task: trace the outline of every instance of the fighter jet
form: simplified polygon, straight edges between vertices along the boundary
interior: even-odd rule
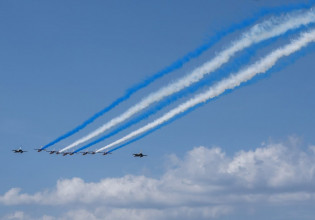
[[[54,153],[58,154],[58,151],[54,150],[51,150],[46,152],[49,152],[49,154],[54,154]]]
[[[135,157],[139,157],[141,158],[148,155],[141,154],[143,153],[141,151],[140,153],[136,153],[132,155]]]
[[[11,150],[15,153],[21,153],[28,152],[23,150],[22,151],[21,147],[18,149]]]
[[[45,149],[39,148],[37,149],[33,149],[36,150],[38,152],[40,152],[44,150]]]
[[[97,153],[102,153],[102,155],[112,154],[111,153],[107,151],[105,152],[99,152]]]
[[[83,156],[89,154],[89,152],[87,151],[83,152],[80,152]]]

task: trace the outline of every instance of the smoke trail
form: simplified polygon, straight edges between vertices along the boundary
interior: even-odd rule
[[[128,99],[136,92],[152,83],[156,80],[172,72],[177,69],[181,68],[184,64],[195,58],[199,56],[222,38],[228,34],[248,26],[256,22],[260,18],[269,14],[276,13],[282,13],[289,12],[293,10],[309,9],[314,0],[310,2],[311,4],[301,4],[295,5],[283,6],[279,8],[267,9],[263,9],[252,18],[241,22],[241,23],[233,25],[226,30],[218,32],[216,35],[205,44],[187,54],[167,67],[158,72],[152,76],[141,82],[126,90],[125,94],[117,99],[109,105],[100,111],[94,114],[94,115],[72,130],[71,130],[49,143],[42,147],[41,149],[45,149],[76,133],[78,132],[93,122],[98,118],[118,105],[122,102]]]
[[[250,48],[245,52],[245,56],[238,57],[231,63],[227,66],[215,72],[215,74],[211,75],[206,79],[199,82],[190,87],[186,88],[178,93],[171,96],[158,103],[157,105],[131,120],[115,129],[109,133],[75,150],[74,153],[77,153],[98,143],[105,140],[110,137],[126,129],[142,120],[147,118],[177,100],[187,95],[187,94],[191,94],[195,92],[201,88],[207,86],[213,82],[219,80],[218,76],[222,77],[231,72],[231,70],[236,68],[238,69],[245,63],[247,63],[253,54],[255,54],[258,49],[263,46],[268,42],[263,43],[259,44],[255,47]],[[300,31],[297,29],[295,32]]]
[[[276,64],[279,59],[285,56],[288,56],[306,46],[310,43],[315,41],[315,28],[309,32],[303,33],[299,39],[293,41],[289,44],[285,46],[274,51],[262,59],[245,69],[221,81],[204,93],[200,94],[194,98],[189,100],[181,105],[165,114],[161,117],[143,127],[108,145],[104,147],[97,150],[96,152],[100,152],[134,137],[145,132],[149,131],[173,118],[177,115],[182,113],[192,108],[197,105],[205,102],[218,96],[223,93],[227,90],[231,90],[250,80],[256,75],[264,73]]]
[[[243,34],[239,41],[235,42],[228,48],[219,53],[215,58],[196,69],[190,74],[175,82],[161,89],[154,93],[152,93],[137,104],[130,108],[121,115],[113,119],[94,131],[62,149],[61,152],[76,146],[93,138],[116,125],[124,121],[153,103],[159,101],[165,97],[177,92],[202,79],[205,75],[210,73],[222,66],[225,63],[236,53],[254,44],[270,38],[278,36],[285,33],[291,29],[297,28],[303,25],[307,25],[311,23],[315,22],[315,14],[312,9],[307,12],[299,13],[293,13],[278,17],[279,18],[272,18],[254,26],[247,32]]]
[[[155,127],[128,141],[110,150],[109,150],[105,152],[110,153],[126,146],[137,141],[154,132],[169,124],[170,124],[176,120],[177,120],[188,114],[198,108],[208,103],[209,102],[219,98],[223,95],[231,92],[235,89],[231,90],[227,90],[223,93],[221,95],[217,96],[214,98],[198,104],[191,108],[181,113],[167,121]],[[306,51],[304,50],[305,51],[296,52],[295,56],[291,55],[291,59],[287,59],[280,64],[278,64],[275,69],[275,66],[269,69],[265,74],[270,74],[271,71],[278,71],[288,65],[293,63],[297,58],[303,55],[305,55]],[[261,78],[266,77],[266,75],[264,76],[255,76],[255,78],[247,82],[242,84],[242,86],[237,88],[240,88],[249,84],[253,83]],[[310,45],[308,49],[311,50],[315,48],[313,44],[312,47]]]
[[[51,142],[42,147],[41,149],[45,149],[78,132],[112,109],[124,101],[130,98],[133,94],[142,89],[146,87],[158,79],[176,70],[181,68],[184,64],[188,62],[192,59],[199,57],[200,55],[225,36],[238,30],[244,28],[253,24],[262,17],[272,13],[282,13],[289,12],[293,10],[309,9],[310,5],[304,4],[298,4],[300,5],[285,6],[280,8],[268,9],[261,10],[261,12],[256,14],[253,18],[242,21],[241,23],[235,24],[225,30],[219,32],[213,37],[205,44],[190,52],[185,55],[170,65],[160,71],[156,73],[152,76],[137,84],[126,90],[125,94],[117,99],[109,105],[100,111],[96,113],[91,117],[73,129],[62,135]]]
[[[216,81],[225,76],[233,70],[238,69],[244,64],[248,62],[253,55],[255,54],[258,49],[273,41],[272,39],[259,44],[258,43],[256,47],[252,47],[244,51],[245,56],[238,57],[231,62],[229,62],[227,66],[218,70],[213,74],[209,75],[206,79],[194,84],[194,85],[184,89],[181,91],[168,97],[153,107],[136,117],[120,126],[109,133],[100,137],[93,141],[75,150],[74,153],[79,152],[111,137],[116,134],[147,118],[152,115],[181,98],[187,96],[185,95],[191,94],[195,92],[201,88],[211,85],[211,83]],[[299,28],[287,34],[292,34],[300,32],[302,28]]]
[[[188,94],[190,94],[198,90],[199,88],[209,84],[209,82],[213,81],[212,77],[211,79],[203,81],[200,83],[181,92],[177,95],[173,95],[173,96],[161,102],[159,102],[159,104],[153,108],[134,118],[116,129],[105,135],[104,135],[97,139],[75,150],[74,153],[75,153],[79,152],[96,144],[107,139],[108,138],[122,131],[139,122],[144,119],[148,118],[149,116],[154,114],[163,108],[182,97],[183,97]]]
[[[267,9],[261,10],[261,12],[256,14],[256,16],[250,19],[245,20],[238,24],[233,25],[226,30],[219,32],[211,39],[207,43],[192,51],[187,54],[167,67],[158,72],[152,76],[141,82],[126,90],[125,94],[117,99],[105,108],[98,112],[78,126],[72,130],[66,133],[49,143],[42,147],[41,149],[45,149],[76,133],[87,126],[93,122],[98,118],[118,105],[122,102],[128,99],[136,92],[152,83],[156,80],[182,67],[186,63],[190,61],[190,60],[199,56],[222,38],[228,34],[248,26],[256,22],[260,18],[269,14],[274,13],[282,13],[289,12],[295,10],[307,9],[311,6],[307,4],[297,4],[299,5],[283,6],[279,8]]]

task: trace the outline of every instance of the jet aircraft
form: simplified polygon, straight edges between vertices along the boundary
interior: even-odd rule
[[[38,152],[40,152],[44,150],[44,149],[39,148],[37,149],[33,149],[36,150]]]
[[[54,150],[51,150],[46,152],[49,152],[49,154],[54,154],[54,153],[58,154],[58,151]]]
[[[111,153],[107,151],[105,152],[99,152],[97,153],[102,153],[102,155],[112,154]]]
[[[136,153],[132,155],[135,157],[141,157],[141,158],[148,155],[141,154],[143,153],[141,151],[140,153]]]
[[[28,152],[23,150],[22,151],[21,147],[18,149],[11,150],[15,153],[21,153]]]

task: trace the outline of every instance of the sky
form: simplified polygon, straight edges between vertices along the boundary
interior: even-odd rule
[[[44,220],[103,219],[271,219],[313,219],[315,196],[315,142],[314,129],[315,93],[313,68],[315,56],[315,43],[311,42],[291,55],[282,57],[270,70],[236,88],[228,90],[200,106],[192,109],[169,123],[138,140],[114,151],[109,155],[80,155],[64,156],[35,151],[71,130],[125,94],[130,89],[161,71],[188,54],[205,45],[212,46],[180,67],[149,84],[75,134],[47,148],[47,150],[60,150],[78,140],[124,112],[152,93],[182,78],[230,47],[255,25],[278,18],[288,19],[287,14],[295,21],[298,15],[305,15],[315,5],[314,1],[280,0],[276,1],[244,0],[235,4],[234,0],[194,1],[36,1],[2,0],[0,4],[0,136],[1,140],[0,157],[0,219]],[[314,22],[243,49],[194,87],[171,97],[164,102],[164,107],[135,124],[86,150],[95,151],[113,142],[159,118],[181,104],[214,87],[232,74],[236,75],[278,49],[297,41],[302,34],[315,28]],[[143,112],[159,109],[159,103],[154,103]],[[20,147],[28,152],[17,155],[11,151]],[[131,155],[142,151],[147,157],[135,158]]]

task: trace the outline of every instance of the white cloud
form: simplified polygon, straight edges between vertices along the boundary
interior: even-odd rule
[[[12,219],[13,220],[13,219],[18,220],[16,219],[21,219],[25,218],[24,212],[18,211],[14,212],[14,213],[7,216],[6,218],[8,219]]]
[[[57,218],[51,216],[45,215],[43,215],[43,216],[39,218],[35,218],[27,214],[26,214],[22,211],[15,211],[14,213],[6,215],[0,219],[3,220],[57,220]]]
[[[315,155],[315,145],[311,145],[313,146],[309,146],[309,148]]]
[[[58,220],[83,220],[87,219],[92,220],[126,220],[124,219],[133,220],[148,220],[146,219],[155,220],[166,219],[170,220],[175,219],[205,219],[214,218],[231,212],[231,207],[223,206],[216,206],[212,207],[183,207],[177,208],[155,209],[150,208],[146,209],[138,208],[119,208],[113,209],[104,207],[91,210],[81,209],[76,209],[69,211],[58,218]]]
[[[241,151],[232,156],[228,156],[221,148],[217,147],[212,148],[196,147],[187,153],[183,159],[172,155],[171,159],[172,165],[160,178],[151,178],[143,176],[128,175],[118,178],[107,178],[97,182],[86,182],[80,178],[64,179],[58,180],[55,188],[48,191],[41,191],[34,194],[22,193],[20,189],[12,188],[0,197],[0,203],[7,205],[32,204],[44,206],[65,207],[79,207],[59,216],[58,219],[96,219],[207,219],[229,214],[241,204],[259,204],[259,203],[280,205],[293,204],[300,202],[315,202],[315,155],[314,146],[302,151],[299,141],[289,139],[288,143],[265,144],[261,147],[251,151]],[[55,217],[45,216],[39,219],[47,220]],[[93,207],[89,210],[78,208],[83,206]],[[22,213],[14,213],[16,220]],[[21,219],[28,219],[22,215]]]
[[[33,219],[29,217],[31,216],[29,216],[22,211],[15,211],[14,213],[10,214],[7,215],[0,219],[5,220],[29,220]]]

